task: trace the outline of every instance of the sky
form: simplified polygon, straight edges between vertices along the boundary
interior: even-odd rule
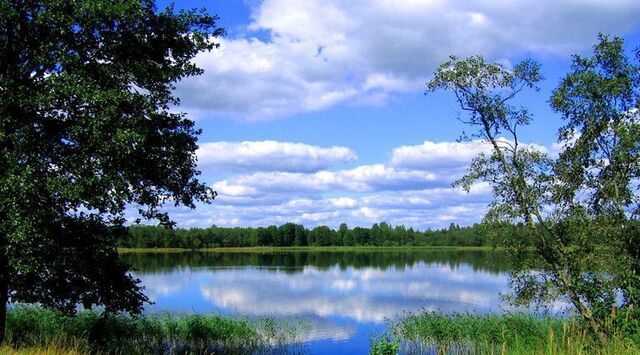
[[[545,79],[540,85],[540,91],[527,91],[517,102],[528,107],[535,120],[522,131],[522,139],[552,150],[562,119],[548,107],[551,92],[570,68],[572,54],[589,55],[599,32],[623,37],[629,53],[640,44],[640,0],[503,1],[499,0],[458,1],[424,0],[223,0],[215,1],[178,1],[176,8],[206,8],[209,13],[220,15],[219,25],[228,31],[217,49],[194,58],[205,74],[178,82],[175,93],[181,100],[180,110],[187,113],[202,130],[197,153],[201,179],[220,194],[211,205],[198,205],[195,210],[169,207],[168,211],[179,227],[236,226],[264,226],[292,222],[311,227],[325,225],[335,228],[344,221],[351,227],[368,226],[381,221],[420,229],[445,227],[452,223],[467,225],[480,222],[492,196],[488,185],[476,184],[468,194],[451,186],[453,181],[463,175],[472,158],[485,147],[475,142],[457,142],[465,127],[457,118],[463,114],[450,92],[425,93],[425,85],[436,67],[453,54],[463,57],[478,54],[509,67],[528,57],[540,62]],[[169,3],[158,1],[159,10]]]

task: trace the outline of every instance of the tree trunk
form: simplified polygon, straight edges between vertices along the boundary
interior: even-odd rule
[[[604,345],[608,339],[608,335],[605,328],[600,321],[594,318],[591,312],[583,303],[573,287],[572,283],[565,278],[564,277],[563,281],[567,290],[568,295],[570,300],[591,329],[594,335],[595,334],[599,342]]]

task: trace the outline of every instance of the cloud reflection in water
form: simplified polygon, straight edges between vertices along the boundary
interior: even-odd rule
[[[158,307],[169,310],[184,308],[184,302],[194,301],[190,309],[199,312],[212,311],[206,308],[207,303],[215,309],[255,316],[260,316],[340,318],[346,318],[360,322],[381,323],[406,311],[415,312],[423,309],[447,312],[487,312],[500,311],[502,305],[499,292],[507,290],[507,275],[476,270],[464,264],[454,268],[444,264],[419,262],[410,267],[381,269],[372,267],[357,268],[349,267],[341,269],[337,266],[322,269],[312,266],[305,266],[301,272],[289,273],[282,270],[258,267],[230,268],[199,268],[175,270],[169,273],[143,275],[143,281],[149,294],[153,295]],[[172,290],[182,295],[180,303],[176,302]]]
[[[353,253],[316,253],[226,254],[206,253],[129,255],[129,262],[142,271],[133,275],[142,279],[145,291],[156,304],[147,307],[147,312],[198,313],[216,313],[254,317],[271,316],[298,326],[297,339],[310,346],[312,353],[335,352],[337,348],[347,353],[362,353],[368,351],[371,334],[384,332],[386,320],[395,318],[405,312],[417,312],[424,310],[447,312],[501,312],[503,306],[499,292],[508,290],[506,267],[497,253],[432,251],[427,252]]]

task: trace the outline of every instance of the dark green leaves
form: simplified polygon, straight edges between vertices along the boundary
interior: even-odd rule
[[[215,193],[197,179],[195,154],[198,131],[184,114],[174,112],[178,99],[172,95],[174,84],[181,79],[203,72],[191,61],[196,54],[219,46],[214,40],[225,32],[216,26],[217,17],[200,11],[157,10],[153,1],[120,0],[114,1],[23,0],[19,1],[0,1],[0,195],[0,236],[8,251],[13,274],[11,290],[12,301],[36,302],[71,311],[76,303],[105,305],[108,311],[123,310],[136,313],[146,299],[123,265],[118,264],[113,235],[121,227],[126,206],[138,204],[143,218],[154,218],[165,224],[172,223],[161,207],[167,202],[193,207],[196,201],[209,202]]]

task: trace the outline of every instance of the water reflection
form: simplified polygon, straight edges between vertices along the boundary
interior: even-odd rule
[[[312,266],[322,269],[337,266],[341,269],[371,267],[379,268],[384,270],[390,267],[401,269],[412,266],[419,262],[428,263],[438,263],[446,265],[453,269],[463,265],[470,266],[474,270],[484,271],[494,273],[503,273],[509,271],[508,265],[505,254],[497,251],[480,251],[444,249],[440,250],[390,251],[309,252],[242,253],[212,253],[208,252],[172,253],[131,253],[123,254],[122,258],[133,265],[141,272],[152,272],[173,271],[177,269],[204,267],[245,267],[250,266],[267,267],[292,273],[299,272],[306,266]]]
[[[260,268],[249,268],[241,270],[215,270],[205,283],[200,284],[200,295],[219,308],[232,309],[246,314],[257,315],[315,315],[323,317],[345,317],[364,322],[382,322],[404,311],[416,311],[422,308],[437,309],[447,312],[458,311],[492,311],[500,306],[499,296],[496,291],[504,286],[506,280],[503,276],[489,275],[474,271],[467,267],[461,267],[455,270],[439,265],[429,265],[421,263],[403,270],[368,268],[342,270],[337,267],[321,270],[314,267],[305,267],[300,273],[288,274],[280,271],[274,272]],[[469,273],[474,273],[474,278],[469,277]]]
[[[124,254],[124,258],[139,270],[134,274],[141,279],[148,295],[156,303],[148,308],[148,313],[157,311],[236,314],[252,316],[274,316],[284,319],[302,320],[308,326],[302,338],[310,342],[312,352],[366,352],[371,331],[383,329],[385,320],[392,319],[405,312],[416,312],[424,309],[445,312],[503,312],[504,308],[499,292],[508,290],[506,268],[502,253],[495,252],[463,251],[439,251],[432,252],[284,253],[254,254],[194,253],[162,254]]]

